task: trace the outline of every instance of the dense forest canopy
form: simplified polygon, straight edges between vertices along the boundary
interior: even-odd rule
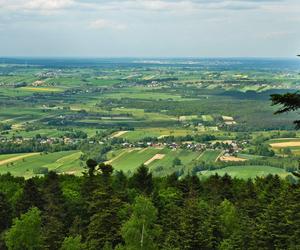
[[[276,176],[271,175],[253,180],[234,179],[227,175],[223,176],[214,175],[204,180],[192,175],[188,175],[180,179],[174,174],[164,177],[153,177],[146,166],[142,166],[129,178],[121,172],[114,171],[110,165],[99,164],[89,159],[86,172],[81,178],[70,175],[58,175],[51,171],[43,177],[28,179],[14,177],[8,174],[0,176],[1,194],[0,192],[1,249],[107,249],[247,249],[298,249],[300,245],[299,237],[300,229],[300,185],[291,183]]]

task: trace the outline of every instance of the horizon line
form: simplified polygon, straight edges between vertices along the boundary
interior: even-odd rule
[[[23,55],[17,56],[1,56],[0,54],[0,59],[95,59],[148,59],[296,59],[298,55],[292,56],[101,56],[103,57],[97,56],[21,56]]]

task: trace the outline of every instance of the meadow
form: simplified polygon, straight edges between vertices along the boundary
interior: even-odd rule
[[[115,169],[124,171],[126,173],[133,173],[135,169],[144,164],[148,166],[150,170],[157,174],[162,175],[171,174],[171,173],[182,169],[185,173],[189,173],[196,162],[200,161],[204,161],[208,162],[212,161],[216,161],[221,152],[217,150],[208,150],[204,152],[196,152],[188,150],[182,149],[157,148],[153,147],[147,148],[132,148],[113,151],[109,153],[109,159],[107,163],[111,164]],[[174,159],[180,159],[180,164],[174,164]]]
[[[45,154],[45,153],[16,154],[8,155],[0,155],[0,174],[4,174],[8,172],[16,176],[22,176],[26,178],[29,178],[35,175],[38,175],[41,168],[45,168],[49,171],[53,170],[59,173],[68,173],[73,174],[80,175],[83,170],[83,165],[79,159],[81,155],[81,152],[75,151],[61,151],[63,152],[49,153]]]
[[[283,178],[287,177],[289,174],[291,177],[291,174],[287,172],[283,169],[267,166],[230,166],[225,168],[217,170],[206,171],[200,172],[200,176],[201,178],[205,178],[211,175],[217,174],[221,176],[227,174],[233,177],[244,179],[248,179],[250,178],[254,179],[257,177],[264,177],[270,174],[277,175]]]

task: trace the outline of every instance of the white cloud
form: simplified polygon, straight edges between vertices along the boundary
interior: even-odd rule
[[[5,15],[10,13],[8,12],[21,13],[24,11],[43,11],[41,12],[48,11],[55,11],[67,9],[72,7],[76,7],[77,3],[73,0],[0,0],[0,11],[5,11]]]
[[[127,28],[126,25],[121,23],[105,19],[96,19],[98,20],[91,21],[88,26],[92,29],[99,29],[97,30],[106,29],[123,30]]]
[[[31,1],[26,1],[23,6],[25,9],[32,10],[46,10],[44,11],[57,10],[64,9],[68,7],[71,7],[74,3],[74,1],[72,0],[29,0]]]
[[[23,11],[21,10],[32,10],[34,11],[39,10],[43,11],[60,10],[70,8],[96,10],[132,10],[136,9],[152,11],[165,11],[182,10],[182,11],[194,9],[219,9],[245,9],[264,6],[274,3],[284,3],[288,0],[0,0],[0,8],[2,9]]]

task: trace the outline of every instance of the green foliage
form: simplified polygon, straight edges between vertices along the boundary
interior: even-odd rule
[[[186,249],[190,250],[199,249],[239,249],[297,249],[300,244],[299,237],[300,209],[299,205],[300,185],[272,175],[247,180],[232,178],[228,175],[221,176],[215,175],[200,179],[195,175],[188,175],[178,178],[175,173],[170,176],[153,178],[144,166],[131,181],[133,176],[128,179],[122,172],[114,173],[110,165],[100,164],[93,175],[75,176],[61,175],[51,172],[44,177],[26,180],[8,175],[0,176],[2,189],[12,194],[11,187],[20,186],[21,192],[16,201],[7,199],[7,195],[0,195],[0,215],[3,239],[9,249],[87,249],[91,250],[106,249],[157,249],[172,250]],[[0,237],[0,248],[5,249]],[[146,183],[151,183],[151,189],[147,189]],[[32,236],[37,240],[31,242]],[[40,210],[36,206],[40,206]]]
[[[131,216],[129,220],[123,225],[122,230],[122,235],[125,241],[125,249],[135,250],[142,249],[147,249],[151,250],[158,249],[155,240],[158,236],[160,232],[160,228],[156,225],[157,215],[157,211],[150,200],[142,196],[136,197],[136,199],[132,209],[133,211]]]
[[[24,213],[33,206],[39,208],[40,210],[43,208],[44,202],[42,197],[42,193],[39,191],[37,186],[34,180],[30,179],[25,182],[25,185],[23,189],[22,195],[20,196],[16,205],[17,209],[17,214],[21,214]]]
[[[25,214],[21,215],[20,219],[16,218],[13,223],[13,226],[6,232],[5,236],[5,240],[8,250],[37,250],[41,249],[42,244],[41,231],[41,214],[40,210],[36,208],[32,208]]]
[[[228,238],[235,232],[239,229],[239,216],[234,205],[229,201],[226,199],[219,205],[218,210],[218,212],[220,217],[220,221],[221,231],[224,237],[227,238]]]
[[[65,238],[60,249],[61,250],[84,250],[86,245],[81,242],[82,240],[81,236],[77,236],[73,237],[70,236]]]
[[[254,152],[250,152],[253,154],[255,154],[263,156],[267,156],[271,157],[275,155],[274,151],[268,148],[268,146],[262,144],[262,145],[255,146],[257,147],[255,148]]]
[[[64,235],[66,231],[65,225],[66,221],[65,201],[62,190],[60,186],[59,176],[54,172],[49,172],[45,179],[44,188],[44,195],[45,203],[44,208],[45,212],[43,214],[43,222],[42,235],[44,242],[44,249],[58,249],[64,239]]]
[[[89,202],[89,211],[92,215],[87,229],[87,237],[88,245],[89,249],[97,249],[104,246],[107,242],[115,246],[119,242],[120,238],[120,230],[121,224],[118,213],[120,209],[121,205],[121,201],[114,193],[112,186],[111,175],[113,170],[110,165],[100,164],[99,167],[101,171],[98,181],[100,181],[100,185],[99,188],[94,190],[92,194],[91,200]],[[88,178],[92,179],[94,177],[93,175]]]
[[[174,158],[173,162],[173,166],[177,166],[182,164],[181,160],[177,157],[175,158]]]
[[[153,184],[152,175],[149,171],[147,167],[143,165],[141,165],[136,171],[130,179],[129,181],[130,187],[135,188],[142,193],[148,195],[152,192],[153,188]]]
[[[0,233],[1,233],[9,227],[11,222],[12,216],[12,208],[6,197],[3,193],[0,193]]]
[[[209,213],[210,213],[208,204],[204,201],[200,201],[196,199],[191,199],[186,201],[185,206],[183,212],[181,216],[181,243],[182,249],[190,250],[197,249],[212,249],[212,243],[213,233],[212,229],[209,224]]]

